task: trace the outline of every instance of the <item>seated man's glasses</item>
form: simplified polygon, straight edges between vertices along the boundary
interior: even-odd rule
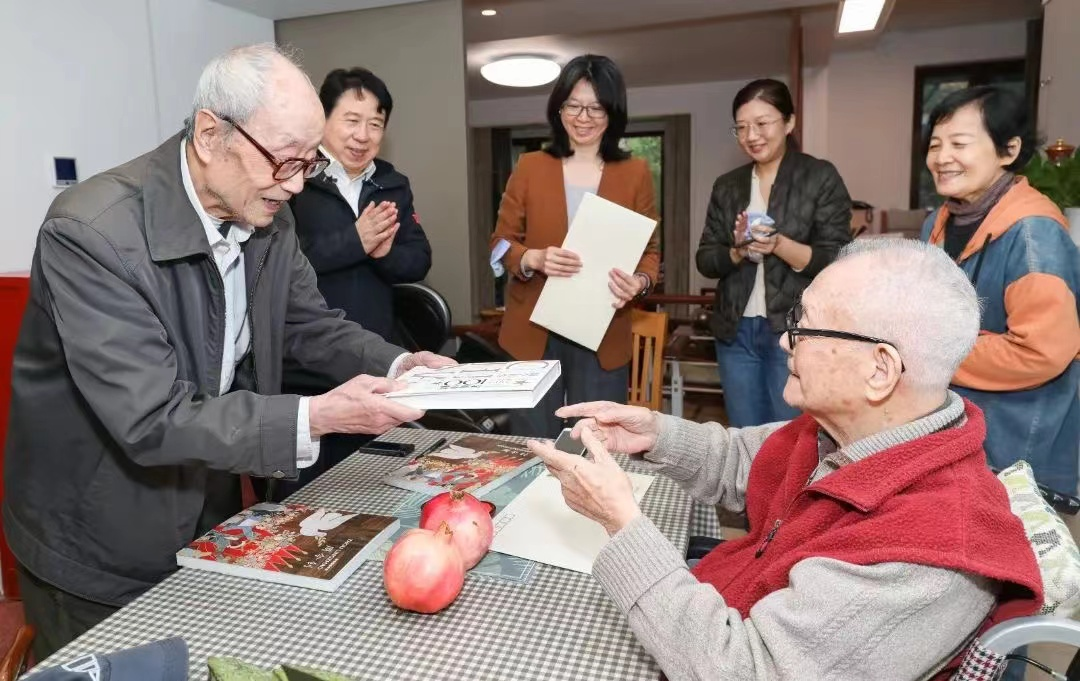
[[[273,167],[273,178],[278,181],[286,181],[302,171],[306,179],[316,176],[328,167],[330,160],[323,158],[306,159],[300,158],[288,158],[280,160],[260,144],[236,122],[229,117],[221,115],[217,116],[231,125],[259,151],[270,163]]]
[[[799,328],[799,324],[803,314],[803,307],[801,303],[796,303],[787,314],[786,321],[786,331],[790,348],[794,349],[797,337],[801,336],[812,337],[824,337],[875,344],[883,344],[888,345],[898,350],[896,344],[887,340],[843,331],[820,329]],[[902,373],[906,370],[901,360],[901,367]]]

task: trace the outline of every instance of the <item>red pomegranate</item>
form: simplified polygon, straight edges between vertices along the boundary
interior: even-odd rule
[[[462,589],[465,569],[459,552],[452,544],[453,533],[444,522],[436,531],[424,529],[409,530],[393,545],[384,562],[384,586],[392,602],[402,609],[427,614],[438,612],[453,602]]]
[[[420,528],[435,530],[443,523],[447,524],[453,533],[453,543],[461,554],[466,571],[480,562],[490,547],[494,533],[492,519],[495,506],[489,502],[481,501],[466,492],[455,491],[441,493],[425,503],[421,508]]]

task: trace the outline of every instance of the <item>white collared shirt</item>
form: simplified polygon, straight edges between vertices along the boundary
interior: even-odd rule
[[[375,172],[376,167],[373,159],[361,174],[354,178],[350,178],[348,173],[344,167],[324,146],[320,146],[320,150],[331,162],[325,171],[326,176],[334,181],[339,191],[353,211],[355,216],[359,217],[360,212],[359,201],[364,182],[371,179]]]
[[[251,337],[248,317],[244,259],[241,246],[253,233],[253,228],[234,222],[227,236],[223,237],[218,229],[224,222],[209,215],[199,200],[192,181],[186,157],[186,141],[182,141],[180,149],[181,174],[185,191],[202,224],[224,287],[225,309],[225,341],[222,355],[219,394],[224,394],[230,389],[235,377],[236,367],[250,349]],[[313,442],[310,434],[308,397],[301,397],[298,410],[297,429],[297,464],[299,468],[309,467],[317,460],[320,448],[318,439]]]

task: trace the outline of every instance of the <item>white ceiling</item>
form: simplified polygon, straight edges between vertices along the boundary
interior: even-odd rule
[[[832,51],[867,46],[868,39],[835,39],[837,0],[463,0],[470,100],[545,94],[551,87],[511,88],[494,85],[480,78],[479,67],[500,56],[522,53],[550,56],[560,63],[587,52],[603,54],[617,61],[630,87],[743,79],[787,73],[790,20],[796,9],[802,17],[805,65],[823,65]],[[886,30],[895,31],[1025,19],[1040,15],[1041,0],[896,0]],[[481,9],[497,9],[495,17],[482,17]]]
[[[274,20],[367,9],[393,5],[415,3],[423,0],[212,0],[220,4],[232,7],[254,15]]]

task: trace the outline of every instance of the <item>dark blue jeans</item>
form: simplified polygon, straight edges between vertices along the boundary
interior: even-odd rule
[[[783,401],[783,390],[789,375],[786,354],[779,346],[779,334],[773,333],[765,317],[743,317],[738,324],[736,337],[730,341],[716,340],[716,354],[727,414],[731,427],[745,427],[794,419],[800,412]]]

